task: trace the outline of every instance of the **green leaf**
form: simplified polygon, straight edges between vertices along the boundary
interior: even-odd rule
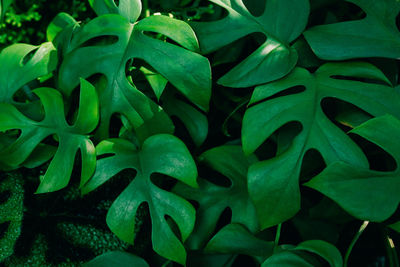
[[[4,17],[5,13],[10,5],[13,3],[13,0],[0,0],[0,22],[2,22]]]
[[[308,240],[299,244],[295,249],[296,250],[301,250],[313,253],[323,258],[328,262],[331,267],[342,267],[343,265],[343,259],[339,251],[336,247],[331,244],[321,240]]]
[[[22,222],[24,210],[24,206],[23,204],[24,200],[23,177],[19,174],[14,174],[10,173],[5,175],[7,178],[1,178],[0,183],[0,194],[7,192],[10,192],[10,197],[4,201],[0,202],[0,227],[3,228],[3,224],[8,224],[8,226],[5,230],[0,237],[0,263],[6,258],[12,254],[14,250],[14,246],[21,232]]]
[[[184,124],[196,146],[201,146],[207,138],[208,132],[208,123],[207,116],[196,108],[175,96],[170,94],[164,99],[164,103],[163,107],[169,116],[176,116]]]
[[[14,94],[22,87],[29,82],[48,74],[56,68],[57,60],[55,48],[53,47],[52,43],[48,42],[39,46],[35,46],[26,44],[16,44],[9,46],[1,51],[0,56],[0,103],[5,103],[20,104],[22,103],[16,103],[13,99]]]
[[[350,21],[343,22],[325,25],[320,25],[307,30],[304,35],[313,50],[318,57],[328,60],[342,60],[354,58],[369,57],[383,57],[396,59],[400,57],[400,35],[396,25],[396,18],[400,10],[400,2],[396,0],[383,0],[379,1],[371,0],[346,0],[349,2],[356,4],[366,13],[366,17],[360,20]]]
[[[293,266],[300,267],[316,267],[305,259],[301,256],[291,251],[283,251],[283,252],[275,254],[267,259],[261,266],[262,267],[295,267]]]
[[[228,11],[228,16],[220,20],[212,22],[194,22],[191,24],[199,38],[202,53],[209,53],[217,50],[239,39],[252,33],[259,32],[263,33],[267,39],[260,47],[247,58],[218,80],[219,83],[225,86],[232,87],[248,87],[264,83],[278,79],[286,75],[293,69],[296,64],[298,56],[296,50],[290,47],[290,43],[298,37],[306,27],[309,13],[309,1],[305,0],[290,0],[286,1],[272,0],[264,0],[266,3],[265,9],[262,15],[258,17],[253,16],[247,9],[242,0],[210,0]]]
[[[93,8],[97,15],[112,14],[119,14],[129,20],[130,23],[135,23],[139,17],[142,9],[142,5],[140,0],[120,0],[118,6],[114,0],[89,0],[89,5]]]
[[[317,190],[333,200],[349,213],[355,217],[364,220],[380,222],[388,218],[394,213],[398,206],[400,201],[400,197],[397,193],[400,189],[400,174],[399,170],[400,158],[400,146],[397,141],[397,137],[400,133],[400,120],[390,115],[386,115],[381,117],[372,119],[355,128],[351,132],[361,136],[371,142],[375,143],[394,157],[397,164],[397,170],[390,172],[383,172],[370,170],[367,168],[360,168],[345,162],[337,162],[329,165],[324,171],[307,183],[305,185]]]
[[[141,67],[140,70],[145,76],[146,79],[149,83],[155,94],[158,102],[168,82],[163,76],[147,68],[143,67]]]
[[[147,138],[139,151],[130,141],[120,139],[112,139],[101,142],[97,147],[97,155],[112,154],[112,155],[98,160],[95,174],[83,188],[82,192],[87,193],[95,189],[121,171],[128,168],[135,169],[137,173],[135,178],[113,203],[107,215],[107,223],[110,228],[118,237],[127,242],[133,243],[136,211],[143,202],[148,204],[152,221],[152,235],[153,249],[162,256],[168,259],[184,264],[186,260],[186,252],[184,247],[167,223],[166,216],[168,216],[176,222],[182,238],[182,243],[186,240],[193,229],[195,221],[195,211],[191,204],[174,194],[164,190],[155,185],[149,177],[154,173],[158,173],[170,176],[193,187],[197,187],[197,168],[189,152],[183,143],[177,138],[171,135],[160,134]]]
[[[87,135],[95,129],[99,120],[98,107],[98,98],[94,87],[85,80],[81,80],[81,85],[79,109],[78,116],[75,122],[71,127],[66,121],[64,111],[64,104],[60,93],[54,89],[48,88],[38,88],[33,91],[40,99],[43,105],[45,113],[45,118],[39,122],[32,120],[24,115],[12,105],[7,103],[0,104],[0,131],[5,131],[15,129],[21,130],[21,134],[15,142],[0,152],[0,160],[11,166],[17,166],[25,161],[36,147],[48,136],[56,135],[59,143],[58,148],[45,174],[42,178],[36,193],[42,193],[55,191],[63,188],[68,184],[74,164],[75,155],[78,149],[81,151],[82,159],[81,186],[89,179],[94,171],[96,160],[94,146]]]
[[[247,228],[242,225],[238,224],[229,224],[221,229],[208,243],[205,249],[206,252],[222,253],[227,254],[238,254],[254,256],[260,256],[264,258],[264,259],[272,254],[274,245],[274,242],[268,242],[258,238],[253,235]]]
[[[287,150],[272,159],[253,164],[249,169],[249,193],[256,206],[262,229],[278,224],[292,217],[300,208],[299,176],[304,155],[309,149],[314,149],[321,153],[322,157],[327,165],[336,161],[343,161],[358,167],[368,167],[367,159],[359,147],[326,116],[321,107],[321,102],[329,96],[350,103],[374,116],[379,116],[389,112],[400,118],[400,94],[392,87],[369,82],[369,79],[389,83],[386,77],[374,66],[366,63],[355,62],[353,63],[329,63],[322,66],[313,75],[303,68],[297,68],[288,76],[278,81],[257,87],[254,91],[250,102],[250,106],[244,115],[242,131],[243,150],[248,154],[252,153],[268,138],[278,129],[289,122],[301,122],[302,129]],[[294,93],[287,89],[295,88],[303,85],[304,91]],[[282,96],[276,95],[283,92],[290,94]]]
[[[258,224],[255,209],[247,191],[247,170],[250,164],[249,159],[245,157],[240,146],[221,146],[209,150],[203,153],[200,157],[201,161],[226,177],[231,181],[231,185],[228,187],[219,186],[204,179],[199,179],[199,188],[191,188],[179,182],[173,190],[187,199],[194,200],[199,203],[199,207],[197,211],[197,217],[195,230],[188,240],[189,246],[193,249],[201,249],[211,237],[216,227],[219,218],[226,208],[230,208],[232,212],[231,223],[239,223],[244,225],[253,232],[258,230]]]
[[[211,78],[209,62],[206,58],[186,49],[194,47],[197,42],[193,32],[188,25],[177,22],[173,19],[165,16],[157,16],[149,17],[134,24],[129,23],[126,19],[118,15],[111,14],[99,17],[91,21],[79,30],[73,38],[71,51],[66,57],[60,69],[60,87],[66,95],[70,95],[81,76],[85,78],[99,73],[105,75],[107,82],[105,87],[99,91],[101,110],[101,120],[99,128],[99,136],[103,138],[108,136],[110,118],[115,113],[119,113],[125,116],[131,123],[142,140],[155,133],[173,133],[173,126],[171,121],[163,110],[127,80],[125,70],[127,63],[134,58],[139,58],[145,61],[173,85],[192,102],[204,110],[208,110],[211,91]],[[104,44],[85,46],[86,42],[98,37],[113,37],[118,37],[117,42],[110,44]],[[164,34],[184,47],[182,47],[147,36],[144,32],[148,31]],[[158,26],[159,22],[169,26]]]
[[[388,226],[397,232],[399,232],[400,234],[400,221],[399,221],[395,223]]]
[[[147,267],[149,266],[146,261],[139,257],[130,253],[119,251],[111,251],[113,252],[108,252],[103,254],[84,264],[82,265],[85,267],[118,267],[122,266],[141,267]]]

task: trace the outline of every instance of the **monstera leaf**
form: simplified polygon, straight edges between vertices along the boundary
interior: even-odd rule
[[[125,116],[134,127],[137,134],[142,140],[155,133],[173,133],[173,127],[172,122],[163,110],[128,81],[125,71],[128,63],[135,58],[142,59],[171,83],[187,98],[202,109],[207,111],[211,93],[211,82],[210,65],[206,58],[194,52],[199,50],[197,40],[193,31],[187,23],[165,16],[152,16],[139,21],[135,21],[140,11],[140,1],[120,1],[118,8],[111,0],[103,1],[91,1],[98,14],[123,12],[126,16],[129,12],[129,19],[117,14],[109,14],[103,15],[91,21],[77,31],[71,42],[70,52],[66,57],[60,69],[60,87],[66,95],[70,95],[81,76],[85,78],[97,74],[103,74],[107,80],[106,86],[99,91],[99,95],[101,107],[101,120],[99,128],[99,136],[103,138],[108,136],[110,118],[115,113],[119,113]],[[116,42],[109,44],[88,45],[87,43],[104,37],[117,38]],[[166,36],[181,46],[176,45],[148,36],[147,32],[156,33]]]
[[[112,139],[101,142],[96,149],[98,155],[115,154],[98,160],[95,174],[82,190],[84,194],[90,192],[124,169],[131,168],[137,171],[136,177],[130,184],[119,196],[112,205],[107,215],[107,224],[116,235],[126,242],[133,243],[135,226],[135,216],[140,205],[144,203],[148,204],[152,221],[152,236],[153,248],[157,253],[166,258],[184,264],[186,260],[186,252],[184,247],[167,223],[166,216],[168,216],[176,222],[183,242],[187,239],[193,229],[195,220],[195,211],[191,204],[174,194],[159,188],[149,177],[154,173],[158,173],[170,176],[193,187],[197,187],[196,179],[197,175],[197,168],[186,146],[177,138],[171,135],[159,134],[150,137],[144,141],[142,148],[138,150],[132,143],[123,139]]]
[[[181,183],[177,184],[173,191],[187,199],[194,200],[199,203],[199,208],[197,211],[196,227],[188,242],[192,249],[201,249],[211,237],[215,229],[220,216],[226,208],[230,208],[232,212],[232,222],[242,224],[249,228],[253,232],[258,230],[258,225],[256,213],[247,191],[247,171],[252,160],[245,158],[241,146],[222,146],[214,148],[203,153],[200,157],[201,161],[228,178],[232,182],[229,187],[219,186],[204,179],[199,180],[199,188],[191,188]]]
[[[24,206],[23,208],[24,191],[22,181],[22,176],[18,174],[6,174],[7,178],[0,178],[0,195],[4,194],[10,196],[4,201],[0,201],[0,229],[6,229],[0,237],[0,263],[6,258],[12,254],[14,249],[15,242],[16,242],[21,232],[23,213]]]
[[[14,101],[13,98],[16,92],[27,83],[50,73],[55,69],[57,62],[56,51],[52,44],[48,42],[39,46],[35,46],[26,44],[14,44],[4,49],[0,54],[0,103],[22,104]]]
[[[341,60],[353,58],[370,57],[381,57],[397,59],[400,55],[400,34],[396,25],[396,18],[400,10],[400,2],[396,0],[383,0],[379,1],[371,0],[345,0],[357,5],[366,13],[366,17],[360,20],[343,22],[313,27],[304,33],[306,39],[317,56],[323,59],[330,60]]]
[[[344,209],[352,215],[363,220],[374,221],[382,221],[390,217],[396,210],[400,202],[400,198],[398,194],[400,187],[400,146],[397,139],[400,133],[400,121],[391,115],[386,115],[381,117],[372,119],[350,131],[376,144],[394,157],[397,164],[396,170],[389,172],[372,171],[367,168],[358,168],[346,162],[336,162],[331,164],[321,173],[304,185],[306,185],[319,191],[327,196],[339,204]]]
[[[96,160],[94,146],[87,135],[95,129],[98,123],[99,116],[98,111],[98,98],[94,87],[85,80],[81,80],[81,85],[79,111],[76,121],[72,126],[67,123],[65,117],[63,100],[61,95],[57,90],[49,88],[39,88],[32,91],[41,99],[45,114],[44,120],[37,122],[25,116],[12,105],[7,103],[0,104],[0,131],[15,130],[20,130],[21,134],[16,141],[6,148],[0,151],[0,161],[12,166],[17,166],[25,161],[34,149],[48,136],[57,135],[59,146],[44,176],[42,178],[37,193],[41,193],[55,191],[61,189],[67,185],[74,165],[75,153],[80,149],[82,157],[82,163],[81,184],[85,183],[91,176],[94,171]]]
[[[256,88],[250,102],[251,107],[246,111],[243,121],[242,136],[243,148],[246,154],[252,153],[269,137],[278,129],[290,122],[301,122],[302,129],[287,150],[271,159],[253,164],[249,169],[249,193],[255,203],[262,228],[266,228],[279,223],[293,216],[300,209],[300,193],[298,181],[304,154],[312,148],[320,152],[326,164],[339,160],[360,167],[368,167],[368,161],[359,147],[326,116],[321,107],[321,103],[326,97],[335,98],[350,103],[374,116],[390,113],[400,118],[400,94],[392,87],[367,80],[379,81],[383,83],[388,83],[386,77],[375,67],[366,63],[329,63],[322,66],[313,75],[303,68],[297,68],[286,78]],[[301,85],[304,91],[297,93],[287,94],[297,87]],[[283,93],[288,95],[279,96]]]
[[[290,47],[290,43],[298,37],[306,27],[309,13],[309,1],[305,0],[290,0],[286,1],[274,0],[262,0],[266,2],[264,13],[258,17],[253,16],[247,9],[242,0],[212,0],[210,1],[224,8],[229,12],[228,16],[218,21],[212,22],[199,22],[191,24],[199,38],[202,53],[210,53],[243,37],[252,33],[259,32],[263,33],[267,38],[265,42],[252,54],[242,62],[231,70],[220,79],[219,83],[225,86],[232,87],[247,87],[264,83],[278,79],[286,75],[296,64],[298,56],[296,50]]]
[[[319,256],[329,263],[329,266],[334,267],[339,267],[343,266],[343,260],[341,255],[339,251],[336,247],[329,243],[321,240],[308,240],[303,242],[302,242],[293,248],[285,249],[276,253],[272,256],[267,259],[261,266],[264,267],[277,266],[294,266],[305,267],[326,266],[321,264],[317,261],[315,261],[315,256]]]

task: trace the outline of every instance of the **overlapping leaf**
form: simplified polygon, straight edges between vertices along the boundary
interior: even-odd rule
[[[398,194],[400,187],[400,146],[397,140],[400,133],[400,120],[390,115],[386,115],[381,117],[372,119],[350,131],[376,144],[393,156],[396,160],[397,166],[396,170],[389,172],[381,172],[357,167],[345,162],[337,162],[330,165],[321,173],[310,181],[306,185],[319,191],[335,201],[344,209],[352,215],[362,220],[377,221],[382,221],[390,217],[396,210],[400,202],[400,198]]]
[[[0,161],[11,166],[17,166],[25,161],[35,148],[48,136],[57,135],[59,146],[45,174],[42,178],[37,193],[49,192],[61,189],[67,185],[74,165],[75,154],[80,149],[82,157],[82,163],[81,184],[85,183],[91,176],[94,171],[96,160],[94,147],[91,141],[87,135],[93,131],[97,126],[99,117],[98,112],[98,98],[94,87],[85,80],[81,80],[80,102],[78,115],[75,123],[71,126],[66,121],[64,111],[64,105],[62,97],[60,93],[54,89],[48,88],[39,88],[32,91],[40,98],[45,114],[44,119],[40,122],[32,120],[24,115],[11,104],[5,103],[0,103],[0,131],[15,130],[20,130],[21,134],[16,141],[6,148],[0,151]]]
[[[325,260],[329,263],[329,266],[335,267],[339,267],[343,266],[343,260],[341,255],[339,251],[336,247],[331,244],[321,240],[308,240],[301,243],[297,246],[293,248],[284,250],[274,254],[270,257],[261,265],[262,267],[287,266],[311,267],[316,266],[326,266],[324,265],[319,265],[318,261],[314,261],[312,253],[313,254],[317,255]]]
[[[144,60],[163,76],[191,101],[202,109],[207,110],[211,92],[211,80],[209,61],[193,51],[199,51],[197,40],[192,29],[185,23],[166,16],[151,16],[133,24],[125,18],[116,14],[108,14],[99,17],[91,21],[77,32],[72,40],[70,53],[66,57],[60,69],[60,86],[66,95],[70,95],[80,76],[87,77],[97,74],[104,74],[107,80],[106,86],[99,93],[101,108],[101,121],[98,134],[103,138],[108,136],[110,118],[115,113],[123,114],[134,127],[141,140],[157,132],[172,133],[173,129],[172,123],[163,110],[134,86],[128,82],[125,71],[128,61],[135,58]],[[103,44],[88,46],[84,43],[99,37],[117,37],[117,42],[110,44]],[[148,36],[145,32],[155,32],[166,36],[182,46],[182,47]],[[120,6],[126,1],[121,1]]]
[[[313,75],[303,68],[297,68],[287,77],[278,81],[256,88],[250,101],[251,107],[246,111],[243,121],[242,136],[243,148],[246,154],[252,153],[273,133],[282,126],[290,122],[299,122],[302,126],[300,133],[296,136],[288,149],[272,159],[253,164],[249,169],[249,192],[256,205],[262,228],[272,226],[292,217],[300,209],[300,193],[298,181],[303,157],[308,150],[314,149],[320,152],[326,164],[340,160],[359,167],[367,167],[368,163],[366,157],[358,146],[343,132],[330,121],[321,108],[321,103],[324,98],[331,97],[351,103],[375,117],[389,112],[400,118],[400,94],[392,87],[366,81],[370,79],[388,83],[386,77],[375,67],[366,63],[329,63],[322,66]],[[304,86],[305,91],[284,96],[275,95],[297,86]]]
[[[305,28],[308,20],[309,10],[309,1],[305,0],[289,0],[285,1],[275,0],[262,0],[266,2],[265,10],[262,15],[258,17],[253,16],[247,9],[242,0],[212,0],[210,1],[224,8],[229,12],[228,16],[218,21],[212,22],[197,22],[191,24],[194,28],[199,38],[201,49],[203,53],[207,53],[212,52],[241,38],[252,33],[259,32],[265,34],[267,40],[252,54],[222,77],[219,81],[220,84],[230,87],[246,87],[264,83],[278,79],[286,75],[296,64],[298,56],[296,50],[290,47],[290,43],[298,37]]]
[[[35,46],[26,44],[15,44],[8,47],[1,51],[0,56],[0,103],[9,103],[18,104],[13,99],[16,92],[22,87],[28,83],[40,77],[48,74],[55,69],[57,62],[56,51],[52,44],[48,42],[39,46]],[[28,57],[33,53],[32,58]]]
[[[84,194],[93,190],[121,171],[128,168],[135,169],[137,173],[135,178],[113,203],[107,215],[107,223],[112,231],[124,241],[132,243],[134,238],[135,218],[137,210],[142,203],[148,204],[152,221],[152,235],[153,249],[165,258],[184,264],[186,260],[186,251],[181,242],[173,232],[166,221],[167,215],[177,223],[183,242],[187,239],[193,229],[195,220],[195,211],[191,204],[174,194],[159,188],[151,181],[150,176],[154,173],[159,173],[170,176],[192,187],[197,187],[197,168],[189,152],[183,143],[177,138],[171,135],[159,134],[146,139],[140,151],[129,141],[122,139],[111,139],[100,143],[97,147],[97,155],[114,154],[113,156],[106,157],[98,160],[95,174],[83,189]]]
[[[316,26],[306,31],[304,35],[311,47],[318,57],[328,60],[341,60],[353,58],[370,57],[381,57],[397,59],[400,57],[400,33],[396,25],[396,18],[400,10],[400,2],[396,0],[383,0],[379,1],[371,0],[345,0],[359,6],[366,13],[366,17],[360,20],[342,22],[338,23]]]
[[[201,249],[211,237],[217,224],[219,218],[226,208],[230,208],[232,212],[232,217],[231,221],[234,223],[239,223],[244,225],[254,232],[259,228],[254,206],[250,199],[247,189],[247,171],[252,159],[245,158],[241,146],[223,146],[214,148],[203,153],[200,157],[201,161],[228,178],[231,182],[230,187],[219,186],[204,179],[199,180],[199,188],[192,188],[180,183],[174,188],[174,192],[176,192],[187,199],[194,200],[199,203],[199,208],[197,211],[196,227],[188,242],[192,249]]]

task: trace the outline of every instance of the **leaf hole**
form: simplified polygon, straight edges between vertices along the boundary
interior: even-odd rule
[[[400,31],[400,12],[396,17],[396,26],[399,31]]]
[[[297,85],[299,86],[294,86],[286,89],[274,94],[273,95],[259,101],[251,104],[251,105],[248,106],[251,107],[258,104],[277,98],[286,96],[291,95],[298,94],[303,92],[306,90],[305,86],[301,85]]]
[[[179,240],[182,240],[182,236],[179,228],[177,224],[173,219],[173,218],[168,215],[165,215],[164,218],[168,224],[172,231]]]
[[[0,192],[0,205],[2,205],[10,198],[12,194],[11,195],[11,191],[7,190],[6,191]]]
[[[0,224],[0,240],[4,238],[6,234],[8,229],[11,222],[9,221],[5,222],[4,222]]]
[[[123,123],[122,123],[120,114],[116,113],[113,113],[110,119],[109,134],[109,138],[118,138],[119,136],[120,131],[123,126]]]
[[[274,134],[276,139],[277,147],[277,155],[279,155],[286,151],[291,145],[293,141],[293,140],[303,129],[302,124],[299,122],[295,121],[291,121],[282,126],[278,129],[276,130]]]
[[[347,21],[358,20],[362,19],[366,17],[366,14],[360,7],[353,3],[345,1],[336,1],[331,5],[327,6],[331,12],[336,16],[337,22],[342,22]]]
[[[199,177],[200,177],[214,184],[222,187],[229,188],[233,185],[232,184],[231,180],[219,172],[213,169],[207,165],[203,163],[202,163],[200,168],[198,168],[199,173]]]
[[[387,152],[377,145],[365,139],[358,135],[350,133],[349,135],[352,140],[360,147],[366,156],[368,160],[371,170],[391,172],[397,169],[397,164],[395,159]]]
[[[313,177],[317,175],[324,170],[326,166],[325,161],[324,161],[320,152],[315,149],[309,149],[305,154],[303,158],[300,175],[300,180],[301,182],[305,182],[309,180]]]
[[[197,147],[196,146],[189,133],[189,132],[180,118],[174,115],[170,116],[170,117],[175,127],[175,135],[184,142],[189,150],[190,151],[195,151],[193,150]]]
[[[243,0],[243,2],[248,10],[253,16],[258,17],[262,15],[264,13],[267,1],[251,0]]]
[[[264,143],[260,145],[254,153],[260,161],[262,161],[270,159],[276,156],[277,150],[277,143],[272,138],[268,138]]]
[[[33,58],[35,54],[38,50],[38,48],[35,48],[23,57],[21,62],[23,66],[24,66]]]
[[[222,228],[230,223],[232,218],[232,210],[228,207],[224,209],[219,218],[216,225],[214,232],[212,236],[213,236],[221,230]]]
[[[387,86],[387,83],[381,80],[368,78],[359,77],[340,75],[332,75],[329,77],[333,79],[340,80],[353,81],[366,83],[373,84],[383,85]]]
[[[158,173],[152,173],[150,177],[152,183],[158,187],[166,191],[171,191],[174,186],[177,182],[175,179],[166,175]]]
[[[334,124],[343,131],[346,132],[361,124],[374,116],[366,112],[354,105],[348,102],[336,98],[330,97],[326,97],[321,102],[321,107],[324,113],[328,118]]]
[[[90,39],[81,44],[80,47],[84,47],[101,46],[109,46],[117,43],[119,39],[118,36],[112,35],[102,35]]]

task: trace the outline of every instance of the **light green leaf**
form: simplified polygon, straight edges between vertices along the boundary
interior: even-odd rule
[[[52,43],[48,42],[39,46],[35,46],[26,44],[16,44],[9,46],[1,51],[0,56],[0,103],[22,104],[14,102],[13,98],[14,94],[22,87],[29,82],[48,74],[56,68],[57,58],[55,49],[52,44]],[[33,53],[32,57],[29,56]]]
[[[250,102],[251,107],[246,111],[243,121],[242,136],[243,148],[246,154],[252,153],[268,138],[278,129],[289,122],[300,122],[302,127],[300,132],[294,139],[291,145],[286,151],[271,159],[253,164],[249,169],[248,179],[250,195],[256,206],[262,229],[278,224],[292,217],[300,209],[300,191],[298,182],[303,158],[306,152],[311,149],[319,151],[327,165],[336,161],[343,161],[358,167],[368,167],[367,159],[359,147],[326,116],[322,110],[321,103],[324,98],[333,97],[352,104],[374,116],[390,113],[400,118],[400,94],[392,87],[368,82],[368,78],[389,83],[386,77],[375,66],[365,63],[356,62],[352,63],[329,63],[322,66],[313,75],[303,68],[297,68],[287,77],[275,82],[260,86],[255,89]],[[304,86],[304,91],[293,93],[284,96],[272,97],[277,94],[298,86]],[[353,79],[366,79],[366,82],[347,80],[348,76]],[[346,79],[334,78],[339,76],[346,77]]]
[[[94,171],[96,162],[94,146],[87,135],[94,130],[97,125],[99,119],[98,108],[98,98],[94,87],[85,80],[81,80],[80,103],[78,117],[72,126],[66,122],[64,111],[64,104],[61,95],[57,90],[49,88],[38,88],[33,91],[40,99],[44,109],[45,115],[44,119],[39,122],[32,120],[24,115],[12,105],[7,103],[0,104],[0,131],[5,131],[15,129],[21,130],[21,134],[15,142],[0,152],[0,161],[11,166],[17,166],[23,163],[40,143],[48,136],[57,135],[59,146],[45,174],[42,178],[37,193],[42,193],[55,191],[63,188],[68,184],[74,164],[75,155],[78,150],[81,150],[82,160],[81,185],[85,183],[90,177]]]
[[[366,13],[366,17],[360,20],[350,21],[343,22],[325,25],[319,25],[308,30],[303,34],[318,57],[328,60],[342,60],[354,58],[371,57],[381,57],[397,59],[400,57],[400,34],[396,25],[396,18],[400,10],[400,2],[396,0],[383,0],[379,1],[371,0],[346,0],[349,2],[356,4]]]
[[[115,154],[98,160],[95,174],[83,188],[82,192],[87,193],[100,186],[116,174],[125,169],[130,168],[135,169],[137,173],[135,178],[113,203],[107,215],[107,223],[110,228],[118,237],[127,242],[133,243],[135,231],[135,218],[137,210],[142,203],[148,204],[152,221],[152,235],[153,249],[162,256],[168,259],[184,264],[186,260],[186,252],[182,243],[186,240],[193,229],[195,221],[195,211],[191,204],[174,194],[159,188],[151,181],[150,177],[154,172],[170,176],[192,187],[197,187],[197,168],[189,152],[183,143],[177,138],[171,135],[159,134],[146,139],[140,151],[129,141],[121,139],[112,139],[101,142],[97,148],[97,155],[110,154]],[[182,239],[180,241],[166,222],[166,215],[175,221],[179,229]]]
[[[180,183],[175,186],[174,191],[187,199],[194,200],[199,203],[199,207],[197,211],[196,227],[193,233],[187,242],[192,249],[201,249],[209,239],[214,231],[220,216],[226,208],[230,208],[232,212],[231,223],[239,223],[244,225],[253,232],[258,230],[258,224],[255,209],[247,191],[247,170],[250,164],[250,160],[244,156],[241,146],[221,146],[209,150],[203,153],[200,157],[201,161],[226,177],[232,182],[231,186],[227,187],[219,186],[204,179],[199,179],[199,188],[192,188]]]
[[[206,58],[184,48],[148,36],[142,31],[158,31],[163,34],[167,31],[166,26],[160,27],[155,27],[153,22],[154,18],[150,17],[133,24],[129,23],[126,19],[118,15],[104,15],[91,21],[79,30],[73,38],[71,51],[66,57],[60,69],[60,86],[65,95],[70,95],[78,80],[82,76],[86,78],[95,74],[104,74],[107,80],[106,86],[98,92],[101,106],[101,120],[99,128],[99,137],[103,138],[108,136],[110,118],[115,113],[119,113],[125,116],[134,127],[141,140],[156,133],[173,133],[173,128],[172,122],[163,110],[150,99],[127,81],[125,70],[127,63],[134,58],[139,58],[145,61],[173,85],[191,101],[204,110],[208,109],[211,92],[211,78],[209,62]],[[188,27],[170,27],[168,35],[172,39],[185,47],[193,47],[197,41],[193,35],[189,33]],[[118,37],[116,43],[85,46],[86,42],[98,37],[113,37]],[[162,21],[169,25],[174,25],[169,17],[163,16],[156,16],[157,23]],[[80,60],[85,57],[85,61]]]
[[[119,251],[111,251],[113,252],[108,252],[103,254],[84,264],[82,265],[85,267],[118,267],[122,266],[139,267],[149,267],[149,266],[145,260],[137,256],[130,253]]]
[[[258,17],[254,17],[247,9],[242,0],[212,0],[210,1],[222,7],[228,11],[228,16],[220,20],[212,22],[194,22],[191,24],[199,38],[201,51],[204,53],[209,53],[217,50],[239,39],[252,33],[259,32],[263,33],[267,39],[256,51],[222,77],[218,82],[224,86],[233,87],[247,87],[257,85],[278,79],[289,73],[296,64],[298,56],[296,50],[290,47],[290,43],[300,35],[306,26],[309,13],[309,1],[305,0],[290,0],[286,1],[272,0],[265,0],[266,6],[262,15]]]
[[[114,0],[89,0],[89,5],[93,8],[97,15],[112,14],[119,14],[129,20],[130,23],[135,23],[139,17],[142,9],[142,5],[140,0],[120,0],[118,6],[117,5]]]
[[[400,133],[400,120],[390,115],[386,115],[381,117],[372,119],[355,128],[351,132],[361,136],[371,142],[375,143],[394,157],[397,164],[397,170],[390,172],[382,172],[369,170],[368,168],[356,168],[351,164],[344,162],[337,162],[329,165],[324,171],[307,183],[305,185],[315,189],[319,191],[336,202],[346,211],[357,218],[370,221],[380,222],[390,217],[398,207],[400,200],[398,193],[400,189],[400,175],[399,171],[400,157],[400,146],[397,141],[397,137]]]

